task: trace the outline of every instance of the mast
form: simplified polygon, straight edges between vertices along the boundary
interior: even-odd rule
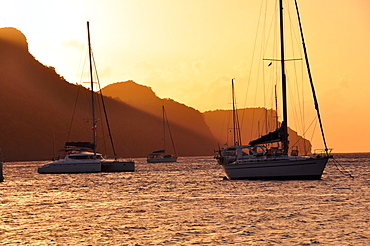
[[[90,38],[89,21],[87,21],[88,40],[89,57],[90,69],[90,75],[91,93],[91,100],[92,106],[91,110],[92,114],[92,121],[93,139],[93,148],[95,159],[96,157],[96,138],[97,140],[96,131],[96,124],[95,111],[94,92],[93,83],[94,85],[93,78],[92,59],[92,52]]]
[[[284,154],[288,154],[289,143],[288,136],[288,128],[287,99],[287,93],[286,82],[285,67],[285,63],[284,42],[284,33],[283,12],[283,0],[279,0],[280,25],[280,34],[281,56],[281,62],[282,84],[282,96],[283,104],[282,102],[283,112],[283,117],[281,129],[282,131],[282,136],[283,152]]]

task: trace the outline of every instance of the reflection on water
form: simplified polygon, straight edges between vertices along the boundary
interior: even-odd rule
[[[282,244],[309,245],[318,243],[325,245],[366,245],[370,240],[369,224],[370,220],[370,177],[370,154],[349,154],[336,157],[343,167],[350,171],[355,178],[351,179],[339,172],[332,161],[327,168],[321,181],[224,181],[221,169],[211,157],[179,158],[179,163],[159,164],[147,164],[145,159],[135,159],[137,171],[133,173],[50,174],[42,175],[35,171],[43,162],[17,162],[4,164],[4,182],[0,184],[1,194],[0,209],[2,220],[0,227],[0,244],[29,245],[73,244],[86,245],[229,245],[278,245]]]

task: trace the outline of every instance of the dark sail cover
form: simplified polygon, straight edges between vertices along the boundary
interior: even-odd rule
[[[272,132],[267,133],[269,134],[264,135],[257,139],[250,141],[249,144],[252,145],[263,144],[277,142],[281,141],[281,128],[278,128],[278,129]]]
[[[166,151],[164,150],[157,150],[159,151],[155,151],[151,152],[154,154],[163,153]]]
[[[67,148],[72,148],[85,149],[90,150],[94,149],[94,144],[90,142],[66,142],[64,147]]]

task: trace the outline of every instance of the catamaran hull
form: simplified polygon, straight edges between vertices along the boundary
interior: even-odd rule
[[[41,174],[52,174],[71,173],[92,173],[101,172],[101,166],[100,162],[98,163],[70,163],[56,162],[54,163],[50,163],[38,168],[38,173]]]
[[[147,162],[150,163],[168,163],[175,162],[177,161],[177,157],[159,157],[155,158],[147,158]]]
[[[227,178],[231,180],[240,179],[263,179],[286,180],[317,180],[321,179],[321,177],[328,160],[328,158],[324,157],[318,158],[311,158],[296,160],[289,159],[281,160],[265,160],[250,162],[241,163],[236,162],[228,164],[223,164],[222,167],[225,173]]]
[[[135,170],[135,165],[133,161],[103,161],[101,164],[101,171],[104,172],[134,172]]]

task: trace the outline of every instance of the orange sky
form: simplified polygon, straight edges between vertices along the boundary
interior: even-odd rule
[[[93,49],[102,85],[131,79],[141,84],[151,86],[159,97],[170,98],[203,111],[230,107],[230,80],[235,77],[239,107],[259,105],[245,105],[245,97],[253,48],[261,1],[243,0],[118,0],[95,1],[69,0],[58,1],[36,0],[32,1],[12,0],[0,0],[0,27],[12,26],[22,31],[27,37],[30,51],[42,64],[55,67],[57,72],[71,82],[81,82],[81,71],[86,52],[86,21],[90,20]],[[311,0],[299,2],[311,64],[321,108],[329,146],[334,148],[336,152],[370,151],[367,141],[370,137],[368,108],[370,91],[370,77],[368,61],[370,54],[370,34],[369,30],[370,16],[370,2],[366,0]],[[313,140],[314,148],[321,148],[319,140]]]

